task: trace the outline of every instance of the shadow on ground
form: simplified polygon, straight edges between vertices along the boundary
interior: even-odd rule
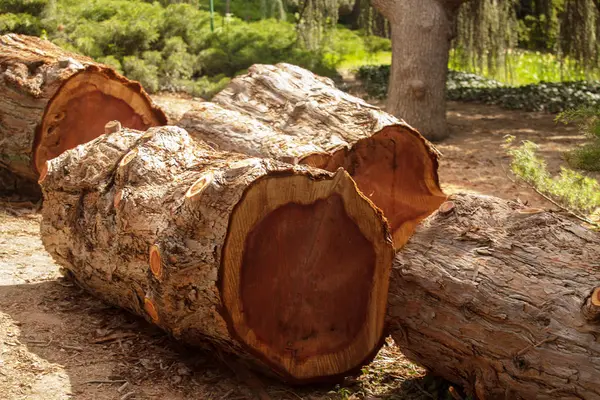
[[[362,376],[347,379],[339,385],[327,385],[298,388],[289,387],[252,372],[234,357],[222,353],[216,348],[202,349],[186,347],[144,320],[125,311],[108,306],[59,275],[58,268],[44,250],[39,237],[39,213],[6,213],[7,209],[0,209],[0,348],[0,391],[5,399],[57,400],[62,399],[94,400],[115,399],[312,399],[416,399],[437,398],[436,389],[426,389],[429,384],[421,381],[424,371],[406,360],[392,342],[388,343],[375,361],[365,368]]]

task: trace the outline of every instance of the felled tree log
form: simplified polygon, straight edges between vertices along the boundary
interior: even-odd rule
[[[26,181],[36,181],[45,161],[55,157],[64,151],[91,140],[104,133],[104,125],[111,120],[119,120],[123,126],[143,130],[151,126],[164,125],[167,117],[156,107],[138,83],[130,81],[110,68],[96,63],[92,60],[63,50],[48,41],[23,35],[8,34],[0,37],[0,144],[0,167],[10,171]]]
[[[417,132],[405,123],[357,98],[335,88],[331,80],[319,77],[304,69],[287,64],[251,66],[248,74],[234,79],[228,87],[214,97],[213,101],[225,109],[206,103],[198,103],[181,117],[180,112],[176,113],[174,122],[193,134],[222,148],[255,156],[269,157],[289,162],[304,164],[332,171],[342,167],[348,171],[364,194],[382,210],[390,223],[396,247],[401,247],[410,236],[418,222],[436,210],[446,197],[440,189],[437,173],[437,151]]]
[[[125,129],[66,152],[48,163],[47,173],[41,181],[44,197],[42,236],[45,247],[58,263],[66,268],[82,286],[111,304],[115,304],[142,316],[190,344],[202,344],[207,341],[250,360],[288,381],[299,383],[332,378],[359,367],[373,356],[382,340],[393,249],[388,227],[380,211],[358,191],[346,171],[330,172],[213,150],[177,127],[152,128],[146,133]]]
[[[414,235],[395,259],[390,285],[389,319],[395,340],[407,356],[430,369],[434,373],[463,386],[479,399],[600,399],[600,235],[553,213],[532,209],[492,197],[456,195],[437,212],[421,223]]]

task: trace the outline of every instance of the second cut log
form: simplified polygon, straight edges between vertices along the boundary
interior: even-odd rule
[[[404,122],[361,100],[337,89],[329,79],[320,77],[302,68],[287,64],[253,65],[248,74],[234,79],[228,87],[214,97],[214,103],[190,103],[187,112],[165,109],[172,117],[170,122],[185,128],[192,134],[220,148],[254,156],[273,158],[287,162],[303,164],[331,171],[342,167],[348,171],[362,192],[383,211],[391,226],[395,247],[399,248],[408,240],[418,222],[436,210],[446,197],[440,188],[437,172],[439,154],[421,135]]]

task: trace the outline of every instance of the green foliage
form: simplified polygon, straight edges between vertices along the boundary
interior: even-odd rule
[[[512,157],[511,168],[515,175],[529,184],[542,193],[576,214],[590,215],[596,213],[600,207],[600,184],[596,180],[569,169],[562,167],[558,176],[552,176],[548,171],[545,161],[537,156],[536,152],[538,147],[534,142],[524,141],[521,146],[508,148],[508,154]],[[510,136],[507,141],[509,146],[515,138]]]
[[[380,53],[391,52],[391,42],[389,39],[371,35],[366,35],[361,31],[353,31],[346,29],[337,29],[331,32],[330,40],[325,45],[323,50],[326,58],[329,64],[348,68],[348,66],[357,63],[361,64],[367,61],[372,60],[374,55]]]
[[[567,123],[575,121],[579,123],[580,130],[590,139],[590,142],[578,148],[573,150],[567,155],[567,159],[570,164],[576,168],[594,171],[600,171],[600,104],[595,106],[590,106],[577,109],[573,109],[562,113],[557,117],[557,121]]]
[[[464,63],[460,55],[456,49],[450,52],[449,68],[457,70],[474,73],[509,84],[518,86],[543,82],[556,82],[599,79],[600,75],[598,72],[587,72],[581,69],[579,65],[574,61],[568,58],[559,59],[557,56],[549,53],[526,51],[510,50],[504,56],[504,63],[493,71],[488,70],[486,67],[480,70]]]
[[[29,14],[36,17],[41,15],[45,8],[48,4],[48,0],[0,0],[0,10],[5,13],[22,14]]]
[[[133,79],[140,81],[149,92],[164,90],[208,94],[213,93],[233,76],[256,63],[290,62],[310,69],[322,75],[334,76],[339,63],[351,57],[363,57],[367,48],[390,50],[389,40],[371,37],[343,28],[335,29],[328,37],[327,44],[311,50],[299,46],[299,36],[295,24],[281,19],[294,20],[281,11],[297,12],[300,6],[292,1],[272,0],[230,1],[230,14],[225,15],[225,1],[216,1],[215,30],[211,32],[208,2],[172,0],[153,1],[131,0],[0,0],[0,33],[15,32],[46,37],[63,48],[86,55],[111,66]],[[239,19],[236,15],[247,18],[250,22]],[[253,15],[242,15],[244,10]]]
[[[98,62],[105,64],[113,68],[117,71],[122,74],[123,72],[122,64],[121,64],[120,60],[115,57],[111,55],[110,56],[102,57],[97,59]]]
[[[124,73],[131,79],[139,81],[146,90],[151,93],[155,92],[159,90],[158,67],[142,59],[140,59],[134,56],[125,56],[122,63]]]
[[[11,32],[35,36],[40,36],[43,31],[41,22],[39,18],[29,14],[21,13],[16,14],[10,13],[0,14],[0,34]]]

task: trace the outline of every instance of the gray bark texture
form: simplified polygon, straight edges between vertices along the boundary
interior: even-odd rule
[[[343,148],[350,149],[357,141],[371,136],[385,127],[392,125],[403,125],[408,130],[413,130],[403,121],[360,99],[337,89],[331,79],[318,76],[307,70],[290,64],[281,63],[276,65],[268,65],[256,64],[250,67],[248,74],[236,78],[211,100],[227,109],[239,111],[250,115],[261,122],[265,123],[282,132],[293,137],[300,144],[310,144],[320,149],[319,153],[333,153]]]
[[[518,204],[491,197],[468,195],[454,195],[438,211],[421,223],[414,235],[395,259],[390,283],[389,320],[395,341],[409,358],[428,368],[434,373],[460,385],[479,399],[600,399],[600,234],[586,229],[557,214],[536,209],[528,209]]]
[[[104,135],[86,144],[67,151],[47,164],[47,174],[40,178],[44,196],[43,218],[41,232],[44,245],[53,258],[69,272],[80,285],[104,300],[144,317],[187,343],[201,345],[209,342],[228,352],[234,353],[287,381],[300,382],[328,379],[359,367],[376,352],[383,336],[388,281],[393,249],[387,226],[380,212],[358,192],[350,176],[341,170],[334,174],[302,166],[293,166],[272,160],[216,151],[176,127],[160,127],[143,132],[127,129]],[[343,244],[347,249],[327,245],[329,240],[345,234],[324,207],[298,222],[290,221],[287,231],[292,231],[292,239],[284,237],[285,226],[279,225],[274,236],[248,238],[258,223],[290,203],[306,215],[312,204],[334,204],[338,199],[356,227],[371,245],[373,274],[359,286],[372,285],[365,290],[366,325],[338,352],[323,354],[312,350],[303,357],[304,347],[317,340],[321,346],[331,337],[344,339],[343,332],[327,328],[328,335],[318,333],[319,326],[310,326],[312,334],[296,340],[292,328],[308,322],[293,319],[296,314],[304,315],[305,302],[337,301],[331,293],[337,293],[327,282],[351,277],[344,272],[349,266],[338,260],[351,250],[352,243]],[[285,304],[287,292],[304,297],[304,302],[291,301],[290,321],[281,322],[275,338],[290,338],[285,351],[277,353],[276,345],[255,337],[252,331],[260,328],[247,322],[249,312],[262,314],[260,323],[281,317],[276,307]],[[290,247],[265,275],[255,277],[261,287],[248,286],[241,267],[243,257],[253,256],[266,240],[276,254],[278,246],[298,243],[298,249]],[[276,279],[280,286],[291,280],[292,288],[278,294],[277,287],[269,286],[270,272],[284,271]],[[240,298],[244,292],[275,293],[284,300]],[[293,233],[315,226],[309,237],[295,238]],[[358,275],[362,276],[368,265],[356,264]],[[311,271],[312,263],[326,266],[317,271]],[[299,274],[298,278],[286,278],[285,273]],[[317,277],[323,289],[314,288]],[[302,292],[303,279],[307,279],[306,291]],[[328,264],[319,264],[323,256]],[[318,236],[324,231],[328,238]]]
[[[55,125],[68,118],[68,110],[60,109],[60,103],[69,103],[69,92],[55,104],[56,113],[47,113],[49,103],[56,99],[64,86],[70,79],[85,73],[94,74],[123,88],[122,92],[137,92],[138,104],[130,106],[145,117],[148,126],[166,123],[166,119],[160,110],[154,108],[149,98],[137,83],[132,82],[121,76],[108,67],[98,64],[89,58],[65,51],[48,41],[35,37],[13,34],[8,34],[0,37],[0,168],[11,172],[25,181],[35,182],[39,174],[39,169],[45,160],[56,155],[66,146],[71,147],[84,141],[76,139],[81,132],[69,132],[65,129],[53,132]],[[89,115],[79,114],[79,118],[91,124],[94,119],[94,114],[102,114],[103,110],[91,109]],[[98,121],[98,127],[111,120],[109,110],[104,121]],[[101,92],[109,89],[103,87],[93,88]],[[118,96],[114,89],[106,95]],[[11,188],[1,187],[0,192]],[[104,132],[92,132],[96,136]],[[85,81],[77,87],[86,86]],[[98,83],[92,82],[90,87]],[[13,182],[20,181],[16,177]],[[136,96],[130,95],[129,100]],[[122,122],[127,127],[127,121]]]
[[[372,0],[374,6],[390,21],[392,33],[392,61],[387,103],[387,110],[392,114],[403,118],[429,140],[437,141],[446,138],[449,134],[446,118],[446,81],[450,46],[454,33],[456,16],[461,0]]]

